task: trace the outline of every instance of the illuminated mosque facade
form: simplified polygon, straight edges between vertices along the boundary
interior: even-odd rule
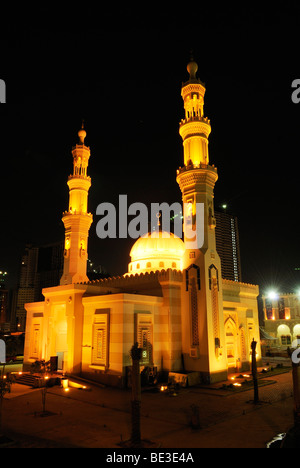
[[[142,349],[141,366],[155,368],[159,371],[192,374],[201,382],[211,383],[226,380],[229,373],[249,370],[251,363],[251,343],[254,338],[257,343],[257,361],[261,359],[257,297],[259,293],[259,286],[223,279],[220,258],[216,249],[214,205],[214,185],[218,178],[217,168],[209,164],[208,139],[211,130],[210,121],[203,114],[205,86],[197,77],[197,64],[193,60],[188,64],[189,80],[182,85],[181,93],[186,117],[180,121],[179,132],[183,141],[184,165],[177,170],[177,179],[182,195],[182,202],[189,206],[191,222],[195,230],[196,204],[204,204],[204,240],[201,248],[192,248],[180,238],[169,232],[168,236],[161,230],[141,236],[134,244],[130,253],[131,260],[127,272],[123,276],[91,281],[87,277],[87,257],[88,235],[93,219],[88,210],[88,196],[91,180],[87,173],[90,150],[85,144],[86,131],[82,128],[78,133],[79,141],[72,150],[73,160],[73,174],[68,177],[69,197],[69,206],[62,219],[65,227],[64,269],[59,286],[43,289],[44,301],[26,304],[27,317],[24,356],[24,369],[36,360],[47,359],[57,355],[58,368],[67,374],[77,375],[110,385],[124,386],[131,362],[130,349],[136,341]]]

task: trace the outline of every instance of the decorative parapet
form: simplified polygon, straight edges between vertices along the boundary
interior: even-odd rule
[[[278,298],[291,297],[299,298],[299,294],[297,293],[287,293],[281,292],[283,293],[276,293],[276,296],[278,296]],[[262,294],[262,297],[263,299],[268,298],[268,294]]]
[[[178,170],[177,168],[177,175],[195,169],[207,169],[217,173],[217,168],[213,165],[206,164],[201,162],[198,164],[193,164],[191,161],[191,163],[185,166],[181,167],[180,166]]]
[[[183,119],[181,119],[180,126],[190,122],[194,122],[194,121],[206,123],[206,124],[210,125],[210,119],[208,117],[202,116],[203,117],[195,116],[190,116],[190,117]]]
[[[260,286],[248,283],[239,282],[223,278],[222,280],[223,286],[227,284],[228,286],[231,285],[236,285],[243,286],[249,288],[258,289],[259,287]]]
[[[223,297],[224,299],[224,295],[236,296],[241,297],[248,297],[256,298],[259,294],[259,287],[260,286],[247,283],[238,282],[231,280],[226,279],[222,279],[223,291]]]
[[[72,215],[76,215],[82,217],[82,216],[86,216],[90,218],[94,218],[93,217],[92,213],[86,212],[80,212],[76,210],[72,210],[70,211],[64,211],[63,213],[63,217],[65,216]]]
[[[172,282],[182,282],[182,272],[179,270],[175,270],[169,269],[153,272],[148,272],[132,275],[134,274],[127,274],[120,276],[89,281],[90,282],[78,283],[81,284],[96,285],[100,287],[111,287],[123,289],[135,287],[143,286],[148,283],[157,283],[158,287],[161,282],[169,281]]]
[[[182,89],[181,93],[183,99],[188,95],[192,93],[200,93],[203,97],[206,91],[205,87],[205,83],[201,82],[199,78],[198,78],[191,80],[191,79],[187,81],[182,83]]]
[[[92,177],[81,174],[73,174],[68,176],[68,181],[75,179],[87,180],[87,181],[91,182],[91,178]]]

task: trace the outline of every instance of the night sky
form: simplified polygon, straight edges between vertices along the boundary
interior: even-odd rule
[[[119,194],[128,194],[128,203],[137,202],[181,202],[181,194],[176,181],[176,169],[183,164],[182,140],[178,132],[180,119],[184,116],[180,85],[189,78],[186,70],[191,48],[199,66],[198,76],[206,85],[204,114],[211,120],[212,131],[209,141],[210,163],[217,165],[219,177],[215,189],[215,210],[226,201],[229,211],[238,217],[240,238],[243,281],[258,284],[262,292],[271,286],[290,291],[300,282],[300,256],[299,233],[300,105],[292,102],[292,81],[300,77],[299,53],[300,7],[297,1],[267,5],[241,2],[238,8],[228,7],[228,2],[204,2],[186,3],[167,11],[140,2],[140,11],[127,4],[107,10],[74,3],[70,11],[42,5],[32,11],[28,5],[7,14],[1,33],[1,60],[0,77],[6,81],[7,103],[0,105],[1,141],[1,194],[0,269],[7,270],[12,284],[16,281],[21,255],[27,242],[43,244],[65,238],[61,215],[68,207],[67,176],[72,173],[72,146],[78,142],[77,133],[84,118],[87,133],[86,144],[92,148],[88,172],[92,180],[88,205],[95,218],[90,230],[89,257],[96,265],[100,264],[114,275],[126,273],[133,239],[100,240],[96,235],[97,205],[102,202],[118,203]]]

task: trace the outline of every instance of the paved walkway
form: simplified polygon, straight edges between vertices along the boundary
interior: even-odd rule
[[[277,433],[286,432],[293,423],[292,377],[291,372],[268,378],[272,384],[259,388],[260,405],[252,405],[253,389],[233,394],[216,389],[192,387],[180,390],[176,396],[146,391],[142,393],[141,423],[142,437],[153,442],[156,447],[169,448],[232,448],[263,448]],[[131,417],[130,408],[131,392],[112,388],[101,388],[91,385],[89,389],[70,388],[68,392],[59,387],[53,387],[48,390],[46,402],[47,416],[42,417],[38,414],[42,409],[41,390],[14,384],[12,392],[3,401],[3,432],[15,441],[10,447],[67,447],[91,447],[119,448],[119,442],[130,439]],[[192,407],[197,407],[201,429],[191,429]]]

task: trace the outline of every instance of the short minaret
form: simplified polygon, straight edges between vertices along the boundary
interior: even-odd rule
[[[227,366],[225,351],[225,336],[224,331],[221,262],[216,250],[214,204],[214,187],[218,177],[217,170],[213,165],[209,165],[208,138],[211,131],[210,122],[203,112],[204,104],[205,86],[196,76],[198,64],[192,60],[187,67],[189,74],[189,80],[183,84],[181,94],[184,102],[185,118],[181,120],[179,132],[183,140],[184,160],[184,166],[177,171],[177,181],[180,187],[185,211],[184,235],[185,251],[183,258],[184,279],[183,302],[183,310],[186,316],[182,319],[185,337],[184,341],[186,368],[200,371],[206,379],[212,381],[226,378]],[[197,232],[197,238],[192,236]]]
[[[86,137],[86,132],[83,127],[78,131],[79,143],[72,148],[73,162],[73,174],[69,176],[68,180],[69,192],[69,209],[63,213],[62,221],[63,221],[65,228],[64,268],[60,283],[62,285],[89,281],[86,273],[87,269],[87,250],[89,229],[93,220],[92,214],[87,212],[88,206],[88,192],[91,185],[91,179],[87,174],[87,170],[90,154],[90,148],[84,145],[84,141]]]

